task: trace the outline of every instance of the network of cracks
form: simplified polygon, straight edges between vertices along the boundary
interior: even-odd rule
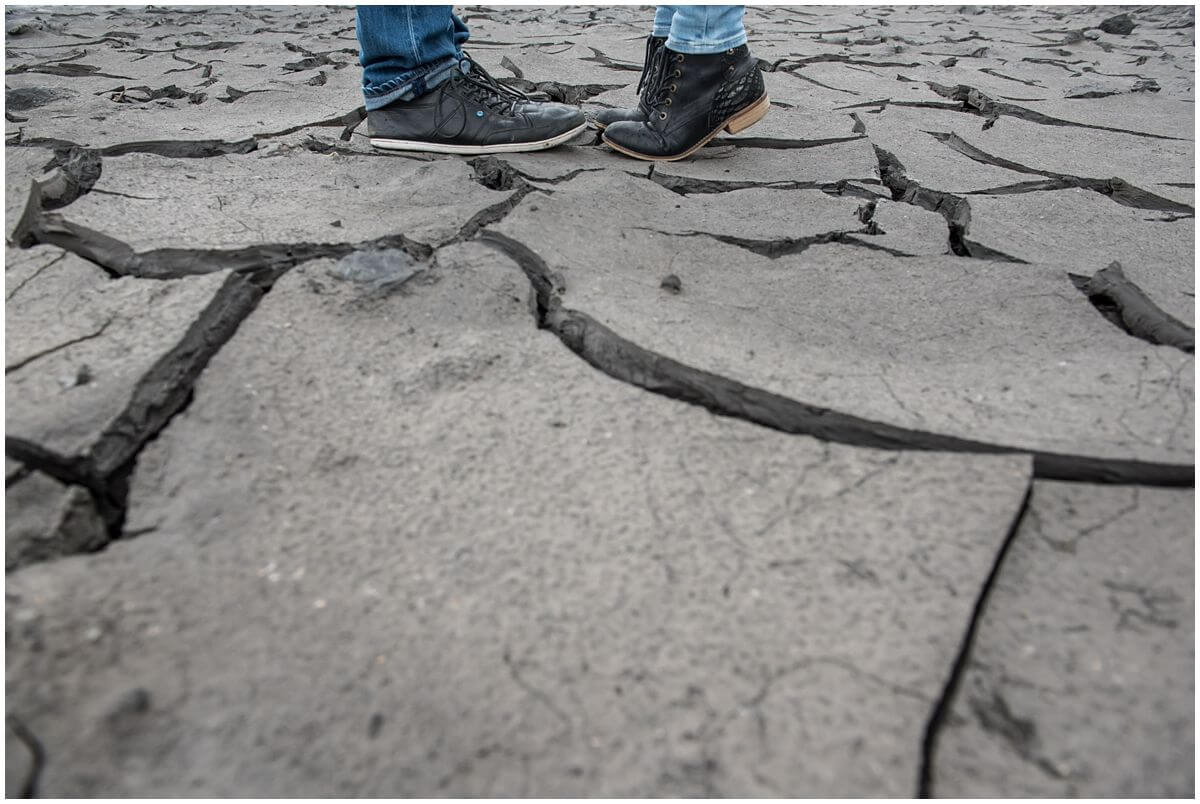
[[[333,430],[309,493],[356,496],[331,477],[369,453],[339,426],[378,427],[383,440],[445,453],[416,457],[436,465],[468,456],[486,439],[478,421],[501,415],[470,390],[473,382],[564,395],[576,386],[646,417],[679,417],[675,439],[754,441],[761,458],[731,459],[731,472],[765,477],[775,468],[794,474],[785,506],[758,521],[718,496],[701,513],[720,534],[715,569],[654,553],[665,582],[709,590],[711,606],[766,594],[775,609],[797,603],[797,585],[821,586],[813,560],[767,540],[797,523],[810,504],[828,533],[839,533],[840,514],[829,512],[848,497],[879,531],[921,527],[929,508],[908,511],[899,500],[943,500],[948,514],[978,542],[960,556],[917,540],[896,564],[894,580],[874,558],[837,555],[844,595],[940,589],[924,616],[945,616],[926,676],[842,653],[814,636],[814,647],[765,659],[749,682],[712,682],[704,673],[683,673],[640,702],[670,734],[653,772],[631,774],[631,790],[673,794],[797,793],[806,790],[929,795],[1048,790],[1075,795],[1102,784],[1183,795],[1193,786],[1191,564],[1159,567],[1190,553],[1193,329],[1178,313],[1191,308],[1157,298],[1120,259],[1090,271],[1050,269],[1031,256],[1070,213],[1144,215],[1166,241],[1194,223],[1193,205],[1164,184],[1152,186],[1041,167],[991,151],[951,121],[972,118],[987,132],[1008,121],[1133,139],[1181,143],[1184,138],[1096,122],[1075,122],[966,83],[911,78],[935,55],[944,70],[963,59],[978,59],[1016,23],[954,18],[958,29],[927,41],[905,38],[876,10],[761,10],[760,30],[802,31],[806,41],[847,52],[775,57],[772,44],[760,65],[767,75],[850,95],[812,67],[824,64],[918,84],[939,100],[905,94],[830,107],[850,128],[845,134],[720,138],[689,164],[643,165],[611,154],[593,133],[552,154],[468,158],[377,153],[358,134],[362,108],[235,139],[160,138],[91,145],[28,130],[41,105],[54,103],[58,86],[9,89],[9,174],[25,190],[9,209],[9,399],[27,396],[6,429],[6,496],[41,516],[28,539],[8,539],[10,645],[54,683],[10,679],[9,764],[25,770],[8,791],[36,795],[60,748],[41,731],[57,705],[50,702],[59,684],[106,708],[99,729],[116,730],[128,754],[67,770],[52,790],[119,789],[155,779],[140,760],[157,754],[135,738],[140,729],[174,740],[214,738],[173,711],[186,711],[140,685],[121,692],[98,637],[39,609],[72,616],[56,585],[77,582],[72,556],[111,554],[197,521],[185,512],[188,483],[246,461],[252,484],[280,488],[269,454],[245,429],[261,420],[248,412],[230,431],[248,440],[232,464],[198,440],[217,438],[235,406],[210,401],[212,371],[237,378],[237,361],[259,348],[290,352],[285,332],[298,305],[316,305],[311,324],[348,328],[341,352],[302,357],[321,346],[310,336],[271,369],[287,395],[302,395],[324,359],[370,362],[389,353],[371,335],[373,321],[398,342],[389,364],[317,381],[309,405],[337,405],[324,391],[358,375],[364,387],[391,368],[388,417],[428,414],[441,400],[452,411],[441,421],[464,436],[425,442],[381,424],[375,407],[317,419]],[[622,790],[615,771],[639,743],[613,737],[637,717],[588,720],[589,682],[564,625],[543,622],[513,630],[528,645],[522,657],[504,643],[499,674],[524,704],[487,720],[474,747],[448,731],[430,748],[429,771],[372,780],[379,790],[497,791]],[[528,11],[469,10],[521,90],[572,103],[620,99],[639,64],[609,56],[605,36],[636,45],[630,10],[569,12],[601,37],[523,42],[515,37]],[[199,41],[142,47],[150,31],[106,30],[74,44],[68,57],[24,60],[10,29],[9,74],[126,81],[120,61],[166,54],[202,82],[189,90],[173,85],[111,88],[101,97],[121,107],[168,102],[157,113],[169,119],[177,104],[232,106],[273,88],[211,90],[223,60],[192,61],[189,50],[230,53],[214,24]],[[1091,746],[1059,742],[1096,697],[1145,710],[1146,759],[1138,754],[1117,778],[1086,755]],[[855,733],[859,710],[812,692],[807,685],[907,702],[880,731],[906,735],[908,753],[823,743],[811,724],[781,726],[777,714],[815,711],[831,730]],[[293,44],[317,28],[321,39],[353,38],[332,11],[288,21],[282,71],[315,92],[346,66],[352,50]],[[998,398],[935,411],[949,400],[938,361],[956,369],[955,346],[983,372],[1000,371]],[[1059,381],[1028,378],[1020,364],[1055,352],[1100,373],[1078,354],[1095,344],[1094,360],[1111,368],[1082,389],[1069,368]],[[584,414],[529,407],[511,421],[549,420],[525,450],[542,454],[572,449],[567,434]],[[912,178],[911,159],[964,159],[994,173],[947,190]],[[1104,43],[1033,9],[1021,23],[1067,60],[1071,48]],[[1009,202],[1053,196],[1046,234],[992,227]],[[455,492],[419,484],[384,506],[392,514],[439,526],[437,496]],[[97,386],[96,374],[124,361],[132,370],[90,415],[50,397]],[[1169,674],[1158,695],[1118,676],[1137,650],[1161,656]],[[917,156],[874,132],[891,125],[888,114],[930,114]],[[602,83],[533,80],[541,53],[608,76]],[[665,471],[721,475],[721,448],[696,449]],[[84,666],[94,668],[96,688],[67,680],[57,654],[86,643]],[[828,176],[772,178],[769,159],[829,163]],[[67,324],[35,337],[17,334],[27,296],[29,317],[61,315]],[[644,680],[631,667],[612,667],[603,696],[624,696]],[[806,763],[771,756],[771,746],[821,745],[829,753]],[[653,529],[700,498],[658,505],[647,490],[646,512]],[[732,654],[755,632],[740,614],[711,633],[727,636]],[[171,39],[211,13],[161,9]],[[980,329],[1024,324],[1039,347],[1002,334],[969,344]],[[1037,781],[1017,781],[978,757],[999,751]],[[567,542],[546,537],[537,571],[553,574]],[[1045,78],[1014,78],[1012,65],[980,68],[982,74],[1043,90]],[[619,654],[601,613],[587,614],[585,631]],[[257,518],[238,510],[234,528],[294,516],[267,504]],[[409,193],[396,210],[380,211],[388,201],[371,181],[387,172],[390,191]],[[1079,698],[1054,706],[1065,679],[1089,673]],[[765,454],[801,442],[799,463],[773,467]],[[366,740],[386,734],[393,715],[367,711]],[[1034,69],[1072,72],[1079,62],[1024,58]],[[876,357],[838,376],[841,338],[849,356]],[[1070,590],[1059,619],[1032,610]],[[588,474],[605,474],[590,440],[581,452]],[[335,755],[353,740],[344,734],[313,738]],[[264,780],[263,791],[303,784],[303,776]],[[1081,102],[1129,90],[1071,89]],[[108,48],[109,63],[82,64],[88,48]],[[840,782],[824,779],[820,767],[855,766]],[[1033,670],[1022,663],[1040,649],[1054,670]],[[899,489],[866,504],[880,476]],[[575,750],[591,728],[599,761]],[[432,469],[490,499],[457,470]],[[925,471],[942,478],[945,494],[927,492]],[[869,172],[836,174],[870,154]],[[55,34],[52,14],[24,24]],[[781,93],[773,111],[783,116],[798,106]],[[1097,637],[1121,642],[1111,655],[1093,645]],[[467,685],[463,698],[487,696],[491,687]],[[1054,711],[1040,731],[1034,703]],[[374,399],[363,390],[348,394],[348,406]],[[1055,338],[1079,328],[1068,353]],[[324,220],[345,198],[355,199],[334,221]],[[187,681],[219,696],[221,682]],[[62,415],[79,415],[83,427],[61,427]],[[735,479],[704,476],[694,482],[736,485]],[[762,741],[754,760],[744,760],[745,744]],[[430,628],[454,628],[452,614],[434,620]],[[730,679],[756,664],[736,658]],[[1005,174],[1029,179],[991,184],[985,178]],[[257,574],[275,584],[273,558]],[[909,377],[888,362],[920,364]],[[307,194],[300,202],[278,203],[281,193]],[[296,404],[279,405],[284,430]],[[204,525],[201,543],[227,525]],[[551,737],[522,743],[523,729]],[[264,206],[279,203],[279,216],[259,215]],[[81,598],[103,595],[103,578]],[[194,449],[199,469],[177,453]]]

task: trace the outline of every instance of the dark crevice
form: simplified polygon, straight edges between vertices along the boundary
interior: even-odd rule
[[[960,104],[931,101],[898,101],[890,99],[879,99],[839,107],[835,107],[834,111],[862,108],[876,107],[867,113],[880,113],[889,106],[895,106],[907,108],[927,108],[952,111],[962,111]],[[908,79],[909,83],[914,80]]]
[[[483,156],[468,160],[468,164],[472,167],[474,180],[492,190],[506,191],[523,188],[527,182],[534,182],[538,184],[558,184],[567,182],[584,173],[601,171],[605,168],[579,168],[559,176],[551,177],[536,177],[517,169],[505,160],[492,156]]]
[[[503,220],[528,194],[538,188],[520,180],[521,185],[507,198],[476,213],[460,228],[458,233],[449,241],[445,245],[462,242],[471,239],[484,227]]]
[[[957,241],[958,245],[962,250],[964,256],[980,259],[1021,264],[1028,264],[1026,261],[972,240],[964,236],[960,235]]]
[[[529,94],[540,93],[545,95],[552,101],[573,105],[577,105],[594,96],[610,91],[623,88],[625,84],[584,84],[574,85],[551,81],[534,82],[521,78],[505,79],[504,83]]]
[[[5,480],[6,482],[6,489],[10,489],[33,474],[33,470],[28,467],[23,465],[19,465],[12,471],[6,474]]]
[[[1156,305],[1141,288],[1126,277],[1119,263],[1115,261],[1091,277],[1068,274],[1075,287],[1087,296],[1089,300],[1106,319],[1129,334],[1153,344],[1169,345],[1188,353],[1194,353],[1194,329],[1170,315]]]
[[[868,200],[878,198],[876,194],[854,183],[871,185],[880,183],[876,178],[862,179],[845,179],[834,182],[781,181],[775,182],[719,180],[674,176],[656,171],[647,176],[635,173],[628,174],[642,178],[647,178],[680,195],[725,193],[745,189],[753,189],[758,188],[780,190],[819,190],[829,195],[858,197]]]
[[[177,345],[161,358],[138,382],[124,411],[105,430],[98,444],[90,450],[90,460],[99,477],[110,478],[134,458],[147,440],[159,432],[190,396],[193,385],[211,358],[233,335],[240,324],[255,309],[265,290],[246,277],[233,273],[226,280]]]
[[[934,795],[936,752],[941,731],[948,719],[956,696],[966,669],[979,625],[984,614],[991,591],[1000,572],[1006,556],[1019,531],[1028,510],[1033,491],[1033,483],[1029,482],[1015,516],[997,553],[995,561],[980,590],[965,633],[943,690],[932,710],[924,731],[922,746],[922,757],[917,784],[916,797],[931,799]],[[1035,477],[1037,474],[1037,463],[1035,457]]]
[[[252,94],[256,94],[274,91],[270,89],[260,90],[249,90],[247,91],[239,90],[230,85],[226,85],[224,96],[219,96],[215,99],[219,102],[228,103],[232,103],[242,98]]]
[[[1064,62],[1060,60],[1045,58],[1038,58],[1026,57],[1021,59],[1024,62],[1036,64],[1044,64],[1060,68],[1067,72],[1073,77],[1080,77],[1082,73],[1073,68],[1070,64],[1083,64],[1082,59],[1072,63]],[[1046,45],[1040,47],[1047,47],[1052,45]]]
[[[656,393],[703,407],[715,414],[741,419],[787,433],[807,435],[830,442],[889,450],[940,451],[979,454],[1011,454],[1032,455],[1035,477],[1076,482],[1194,488],[1194,466],[1063,454],[1011,447],[899,427],[804,403],[691,367],[626,340],[589,315],[563,306],[550,269],[537,254],[520,242],[491,230],[482,232],[478,240],[504,253],[524,271],[536,292],[539,327],[551,331],[572,351],[606,375]]]
[[[247,153],[257,148],[257,142],[253,139],[235,143],[219,141],[150,141],[126,143],[100,148],[85,148],[69,141],[49,138],[36,138],[18,144],[27,147],[47,147],[53,149],[53,157],[43,170],[54,171],[50,176],[33,181],[30,199],[11,239],[18,241],[17,231],[23,231],[42,211],[63,208],[92,191],[102,174],[103,158],[107,156],[115,157],[133,153],[147,153],[170,158],[205,158],[233,153]]]
[[[1045,86],[1035,81],[1028,81],[1003,74],[993,68],[979,68],[980,72],[987,74],[1006,80],[1041,89],[1046,89]]]
[[[17,715],[11,713],[6,716],[7,725],[19,742],[30,752],[30,766],[27,776],[22,780],[18,795],[21,798],[38,798],[38,787],[41,775],[46,763],[46,752],[41,742]]]
[[[26,439],[5,435],[6,455],[32,469],[38,470],[66,484],[80,486],[88,490],[107,530],[107,538],[89,549],[101,549],[112,541],[122,538],[128,500],[129,482],[136,460],[144,446],[157,436],[190,401],[194,384],[211,359],[255,308],[266,291],[242,275],[232,274],[226,280],[178,343],[155,363],[137,383],[126,406],[104,430],[96,442],[83,456],[64,456]]]
[[[580,57],[580,61],[592,62],[600,64],[608,69],[636,72],[642,72],[643,65],[617,61],[613,59],[594,47],[588,46],[588,49],[592,51],[593,55],[589,57]]]
[[[125,242],[65,219],[58,214],[41,212],[38,199],[39,189],[34,183],[26,210],[12,235],[12,241],[24,249],[40,244],[53,245],[93,262],[114,277],[131,276],[140,278],[165,280],[217,272],[229,269],[246,276],[261,287],[269,287],[278,277],[297,264],[322,257],[341,257],[358,250],[381,248],[400,248],[419,260],[427,259],[433,250],[429,245],[411,240],[403,235],[389,235],[357,243],[267,243],[229,249],[161,248],[138,253]],[[486,210],[476,217],[485,217]]]
[[[519,186],[523,176],[519,171],[506,161],[493,156],[484,156],[468,160],[468,164],[472,169],[474,181],[489,189],[496,191],[510,191],[515,189]]]
[[[275,132],[254,135],[254,140],[270,139],[289,135],[308,128],[329,127],[343,127],[340,137],[341,141],[349,141],[354,131],[366,117],[366,111],[365,106],[361,106],[345,114],[326,119],[294,126]]]
[[[634,227],[640,230],[673,237],[709,237],[724,243],[738,247],[773,260],[781,257],[799,254],[815,245],[835,243],[860,247],[881,251],[900,257],[910,257],[914,255],[858,239],[854,235],[872,236],[878,233],[877,227],[869,225],[857,230],[837,230],[799,238],[786,237],[767,240],[762,240],[705,232],[668,232],[642,227]]]
[[[102,490],[104,484],[96,478],[87,459],[79,456],[66,456],[29,440],[17,436],[5,435],[6,457],[21,463],[29,470],[37,470],[67,485],[80,485],[94,492]]]
[[[98,550],[115,540],[132,536],[123,532],[131,477],[139,454],[191,401],[196,381],[214,355],[232,336],[278,279],[296,264],[323,257],[337,258],[360,250],[401,249],[419,261],[431,257],[432,247],[397,234],[359,243],[324,243],[262,244],[232,249],[163,248],[139,253],[122,241],[43,211],[42,185],[34,181],[25,210],[13,234],[13,241],[25,248],[41,243],[54,245],[93,262],[114,277],[129,276],[163,280],[227,270],[232,272],[179,342],[139,379],[124,410],[107,426],[94,445],[82,456],[64,456],[18,436],[6,436],[6,454],[29,471],[38,470],[68,485],[86,488],[104,524],[107,537],[74,549]],[[472,236],[481,227],[504,217],[533,187],[518,176],[511,180],[517,190],[503,201],[476,214],[458,233],[456,241]],[[55,158],[68,161],[72,152],[69,147]],[[130,149],[131,143],[111,149]],[[57,556],[46,555],[35,560],[46,560]]]
[[[1055,176],[1040,180],[1023,182],[980,190],[968,191],[965,195],[1007,195],[1078,188],[1090,190],[1110,198],[1117,203],[1128,207],[1174,213],[1173,217],[1166,219],[1171,222],[1194,218],[1194,209],[1190,206],[1161,197],[1130,184],[1117,177],[1109,179],[1096,179],[1068,176]]]
[[[365,107],[360,107],[350,112],[331,118],[293,126],[277,132],[257,134],[246,139],[235,141],[213,140],[171,140],[137,141],[95,148],[86,148],[68,140],[39,137],[26,139],[20,135],[6,142],[6,146],[45,147],[64,154],[74,149],[96,153],[103,157],[121,156],[133,153],[144,153],[170,158],[207,158],[216,156],[245,154],[257,150],[261,141],[286,136],[308,128],[341,127],[340,141],[349,141],[354,131],[366,117]]]
[[[99,95],[108,95],[111,101],[121,104],[141,104],[163,99],[178,100],[187,99],[190,104],[200,105],[207,100],[207,94],[202,92],[189,92],[172,84],[167,86],[156,89],[146,85],[127,87],[123,85],[97,93]]]
[[[860,93],[850,90],[838,88],[797,72],[789,72],[786,73],[794,78],[822,87],[825,89],[837,92],[859,96]]]
[[[799,59],[779,59],[771,65],[770,72],[778,71],[791,72],[815,63],[837,63],[870,67],[921,67],[919,62],[872,61],[841,54],[821,54]]]
[[[47,167],[54,166],[54,172],[50,177],[40,182],[42,197],[42,209],[51,210],[66,206],[91,191],[102,174],[102,156],[91,149],[71,148],[64,152],[56,151],[55,157]]]
[[[462,226],[454,237],[442,245],[448,245],[463,242],[472,238],[484,227],[503,220],[528,194],[538,188],[527,182],[519,172],[508,163],[494,157],[488,156],[473,159],[468,162],[473,170],[473,179],[484,186],[497,191],[513,191],[507,198],[476,213]]]
[[[1075,188],[1088,189],[1110,198],[1117,203],[1129,207],[1182,214],[1195,214],[1193,207],[1162,197],[1132,185],[1118,177],[1105,179],[1081,177],[1028,167],[1004,158],[989,154],[970,144],[954,133],[926,132],[956,152],[978,162],[1022,173],[1044,176],[1051,181],[1025,183],[991,190],[975,191],[975,194],[1006,194],[1044,190]]]
[[[878,160],[881,180],[891,193],[894,201],[906,203],[940,214],[946,220],[949,230],[949,247],[953,255],[1020,263],[1024,261],[969,240],[966,236],[970,226],[971,210],[967,201],[959,196],[946,192],[927,189],[914,180],[907,178],[903,164],[891,153],[877,146],[873,146]]]
[[[103,77],[124,80],[133,80],[130,76],[126,76],[101,72],[100,68],[92,65],[73,63],[48,63],[37,65],[19,65],[5,70],[6,74],[10,75],[14,74],[33,73],[52,75],[62,77]]]
[[[718,137],[709,142],[709,147],[732,146],[747,148],[780,149],[806,149],[866,139],[865,135],[853,135],[853,136],[812,139],[798,139],[755,137]]]
[[[178,140],[138,141],[95,148],[86,148],[70,141],[53,138],[32,138],[6,144],[26,147],[43,147],[53,149],[57,159],[63,159],[72,150],[95,153],[102,157],[115,157],[135,153],[142,153],[171,158],[206,158],[225,155],[249,153],[257,149],[258,143],[254,138],[233,142],[218,140]]]
[[[961,105],[957,110],[985,117],[984,129],[990,128],[1001,116],[1009,116],[1042,125],[1074,127],[1113,132],[1148,138],[1171,140],[1182,140],[1179,138],[1125,129],[1075,122],[1054,117],[1016,105],[997,101],[976,89],[966,85],[947,86],[928,81],[925,83],[939,95],[958,101]]]

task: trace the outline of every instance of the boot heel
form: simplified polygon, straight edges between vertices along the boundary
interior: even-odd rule
[[[730,134],[736,134],[750,127],[762,119],[768,113],[770,106],[769,99],[765,94],[761,99],[729,120],[724,129]]]

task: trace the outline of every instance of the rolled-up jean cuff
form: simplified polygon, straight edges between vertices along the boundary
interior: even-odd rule
[[[673,37],[669,37],[666,44],[667,48],[674,52],[692,55],[714,54],[732,48],[746,44],[748,40],[747,34],[743,31],[736,36],[723,40],[711,42],[705,41],[680,42]]]
[[[419,69],[376,86],[363,88],[365,106],[368,111],[384,107],[396,101],[412,100],[427,93],[450,78],[455,71],[460,69],[458,56],[451,56],[432,64],[422,65]]]

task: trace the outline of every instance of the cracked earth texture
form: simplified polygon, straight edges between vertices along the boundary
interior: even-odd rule
[[[649,165],[612,154],[591,131],[555,151],[468,159],[374,152],[364,138],[352,8],[121,7],[6,8],[6,792],[13,796],[1194,796],[1194,10],[1188,7],[775,7],[747,9],[747,25],[773,104],[767,118],[741,135],[719,137],[687,161]],[[461,8],[478,61],[525,91],[595,109],[633,104],[650,8]]]

